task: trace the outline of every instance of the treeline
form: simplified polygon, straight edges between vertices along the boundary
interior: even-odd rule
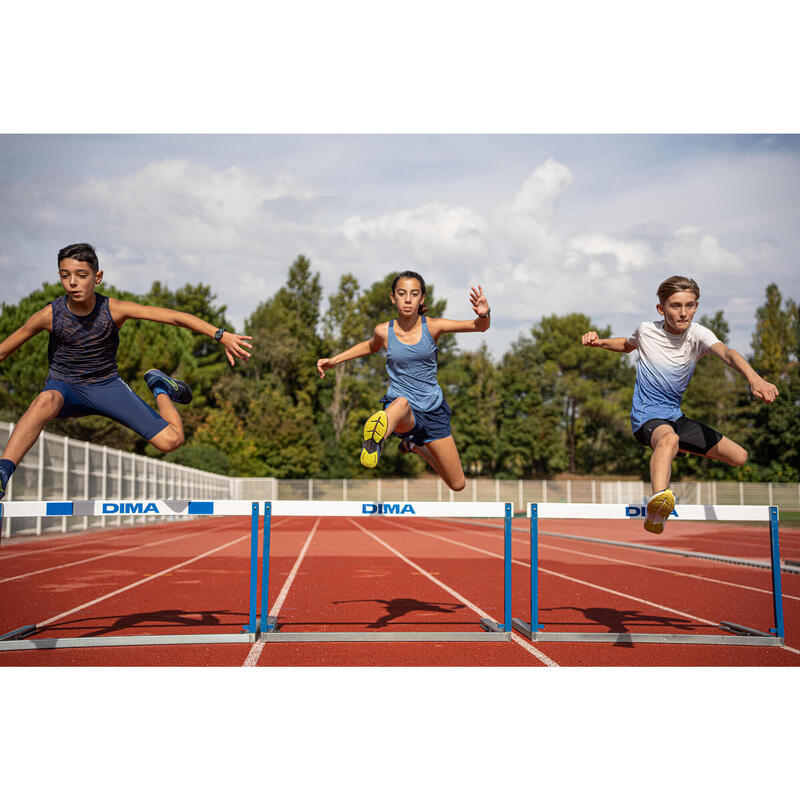
[[[358,463],[363,421],[377,406],[387,382],[382,354],[341,364],[320,381],[314,362],[372,336],[376,324],[394,316],[388,295],[395,272],[365,288],[351,275],[344,275],[324,307],[320,282],[306,257],[298,255],[278,293],[258,305],[246,321],[244,332],[254,337],[251,363],[229,367],[222,349],[212,340],[183,329],[144,321],[128,321],[120,331],[119,373],[144,399],[152,399],[141,377],[154,366],[191,383],[195,400],[181,409],[187,436],[185,447],[163,458],[228,475],[289,478],[328,477],[416,476],[428,469],[420,458],[398,453],[395,439],[385,450],[378,469],[369,475]],[[567,471],[576,474],[648,474],[649,452],[631,438],[629,415],[635,375],[634,358],[580,346],[580,335],[595,328],[603,338],[613,334],[582,314],[545,316],[496,360],[491,357],[484,337],[476,337],[476,350],[460,351],[451,335],[440,338],[439,380],[453,413],[453,431],[467,475],[504,478],[543,477]],[[782,395],[770,407],[751,397],[746,381],[713,356],[701,359],[684,400],[684,412],[724,432],[750,450],[750,462],[739,470],[693,456],[675,461],[675,475],[722,479],[800,481],[799,393],[800,319],[797,306],[772,283],[755,315],[751,362],[758,372],[777,385]],[[15,422],[42,387],[47,375],[47,336],[39,335],[0,365],[0,416]],[[156,281],[144,297],[102,286],[102,294],[193,313],[219,327],[232,328],[211,287],[201,284],[173,291]],[[51,422],[50,431],[156,457],[163,455],[118,424],[99,416]],[[47,284],[15,305],[2,303],[0,340],[64,290],[57,284]],[[722,311],[697,319],[727,342],[729,327]],[[428,285],[429,316],[444,316],[445,304]],[[469,316],[459,308],[452,317]]]

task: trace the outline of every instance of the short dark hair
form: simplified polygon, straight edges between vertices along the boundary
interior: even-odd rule
[[[391,291],[393,295],[397,284],[401,279],[415,279],[419,282],[422,295],[426,296],[426,288],[425,281],[419,273],[410,270],[406,270],[396,275],[391,284]],[[419,313],[423,314],[427,313],[428,308],[424,301],[419,308]]]
[[[88,243],[77,243],[64,247],[59,251],[57,260],[59,265],[65,259],[73,259],[79,261],[88,263],[95,273],[99,270],[99,262],[94,247]]]

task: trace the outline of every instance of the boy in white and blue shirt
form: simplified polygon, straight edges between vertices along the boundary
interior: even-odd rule
[[[662,319],[654,322],[641,322],[629,338],[600,339],[595,330],[582,335],[582,345],[620,352],[638,351],[637,374],[631,413],[632,434],[640,443],[653,449],[650,466],[653,495],[648,501],[645,529],[654,533],[662,533],[667,518],[675,507],[675,496],[669,488],[672,460],[682,451],[719,460],[734,466],[742,466],[749,455],[741,446],[704,424],[688,418],[681,412],[681,400],[700,358],[710,351],[747,378],[753,395],[770,404],[778,394],[777,388],[760,377],[738,352],[728,347],[708,328],[693,322],[698,306],[700,291],[696,281],[680,276],[674,276],[662,282],[657,291],[659,302],[656,307]]]

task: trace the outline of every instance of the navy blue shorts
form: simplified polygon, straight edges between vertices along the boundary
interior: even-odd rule
[[[671,421],[658,418],[648,420],[634,433],[634,437],[645,446],[652,447],[651,438],[654,431],[658,426],[666,424],[672,427],[679,437],[679,449],[694,454],[704,455],[722,439],[723,435],[708,426],[682,415],[679,419]]]
[[[419,446],[451,436],[451,429],[450,420],[452,412],[447,402],[443,399],[441,405],[431,411],[422,411],[412,408],[415,421],[414,428],[401,434],[395,431],[393,434],[406,441],[410,441]],[[393,400],[384,396],[380,401],[385,409]]]
[[[65,400],[57,418],[72,418],[95,414],[105,416],[126,426],[148,440],[168,426],[167,422],[151,407],[140,398],[118,375],[107,380],[90,384],[74,384],[54,379],[48,379],[42,391],[52,390],[60,393]]]

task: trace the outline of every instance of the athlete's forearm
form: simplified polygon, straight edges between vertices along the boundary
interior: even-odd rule
[[[35,325],[30,320],[22,326],[0,343],[0,363],[15,351],[28,340],[40,332],[43,329]]]
[[[633,348],[628,344],[628,340],[624,337],[613,337],[615,338],[597,339],[592,342],[589,346],[599,347],[614,352],[630,352]]]
[[[205,321],[194,315],[187,312],[171,311],[172,318],[164,321],[170,324],[186,328],[197,333],[213,337],[217,329],[214,325]]]
[[[334,365],[360,357],[366,356],[377,351],[374,347],[374,340],[365,340],[352,347],[347,350],[335,355],[328,360]]]
[[[736,351],[728,347],[726,353],[722,356],[722,360],[729,366],[737,371],[741,374],[751,383],[756,379],[760,379],[760,377],[746,360]]]

